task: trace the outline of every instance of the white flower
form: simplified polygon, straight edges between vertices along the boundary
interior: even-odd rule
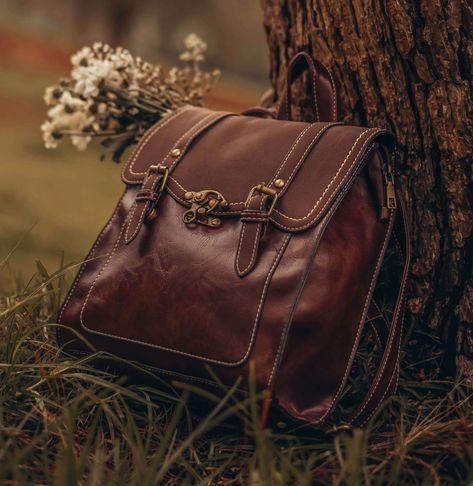
[[[196,50],[201,52],[205,52],[207,49],[207,45],[197,34],[193,33],[191,33],[185,38],[184,43],[187,49],[190,50]]]
[[[71,59],[71,64],[74,66],[80,66],[83,61],[86,61],[92,58],[93,54],[93,52],[91,48],[87,46],[82,48],[78,52],[71,56],[70,61]]]
[[[57,102],[57,98],[55,94],[57,88],[55,86],[51,86],[47,88],[46,89],[43,98],[47,106],[52,105],[53,103]]]
[[[85,135],[75,135],[71,136],[71,142],[79,151],[83,151],[86,149],[92,138],[90,136],[83,134]]]
[[[198,36],[194,33],[187,36],[184,42],[187,50],[180,55],[178,59],[185,61],[191,61],[196,63],[204,60],[204,53],[207,49],[207,44]]]
[[[43,133],[43,138],[45,146],[45,148],[49,149],[53,149],[57,148],[59,140],[53,136],[53,132],[55,131],[55,127],[54,124],[49,121],[45,121],[41,126],[41,130]]]

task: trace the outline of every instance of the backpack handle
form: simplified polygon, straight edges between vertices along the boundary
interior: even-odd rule
[[[310,92],[311,98],[315,113],[316,121],[323,122],[333,122],[338,120],[337,93],[334,81],[331,73],[325,65],[313,58],[305,52],[298,52],[291,60],[287,68],[286,83],[279,106],[277,118],[283,120],[291,120],[291,110],[292,100],[291,90],[292,84],[307,70],[311,87]]]

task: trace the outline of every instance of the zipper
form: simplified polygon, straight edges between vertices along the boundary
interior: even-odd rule
[[[380,210],[380,219],[385,222],[389,217],[390,210],[396,209],[397,207],[396,195],[395,190],[394,179],[390,164],[385,162],[382,167],[383,181],[383,203]]]

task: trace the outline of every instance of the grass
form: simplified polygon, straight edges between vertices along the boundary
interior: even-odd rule
[[[217,484],[284,485],[288,484],[399,485],[405,484],[446,485],[472,484],[473,432],[471,389],[459,379],[438,379],[437,367],[441,350],[434,341],[420,347],[417,340],[427,340],[411,329],[406,335],[399,395],[385,403],[366,429],[333,434],[300,430],[295,426],[281,432],[277,427],[260,429],[260,396],[253,390],[247,399],[237,399],[231,387],[216,395],[182,384],[168,385],[156,379],[154,386],[125,382],[124,377],[92,366],[91,361],[101,353],[77,359],[61,353],[54,341],[54,320],[66,287],[66,270],[60,265],[58,271],[50,275],[40,262],[30,282],[21,284],[9,269],[8,256],[0,265],[5,276],[0,302],[0,484],[100,485]],[[201,417],[189,405],[195,395],[206,395],[213,408]],[[361,364],[369,359],[361,353]],[[356,380],[349,388],[357,390]]]

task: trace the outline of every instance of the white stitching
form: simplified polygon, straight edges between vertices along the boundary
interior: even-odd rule
[[[85,269],[87,264],[94,253],[97,247],[101,241],[106,232],[111,225],[116,216],[121,205],[122,200],[124,195],[123,194],[116,206],[114,211],[108,222],[101,231],[87,257],[86,261],[82,265],[80,271],[76,277],[73,285],[69,291],[67,297],[62,306],[58,319],[58,323],[60,323],[66,308],[70,300],[72,295],[76,288]],[[57,333],[58,339],[60,334],[60,329],[58,326]]]
[[[131,181],[126,178],[125,173],[127,168],[132,175],[145,175],[147,172],[135,172],[132,170],[137,159],[144,147],[151,137],[156,134],[159,130],[165,126],[179,115],[183,113],[188,110],[191,106],[185,106],[164,118],[159,122],[149,129],[149,131],[143,135],[143,137],[140,143],[136,148],[130,158],[130,162],[125,165],[122,173],[122,177],[124,181],[129,183],[133,183],[136,181]]]
[[[312,59],[311,59],[313,67],[314,67],[314,72],[312,77],[313,91],[314,102],[316,115],[316,121],[320,122],[321,121],[318,104],[318,100],[317,93],[318,95],[317,87],[316,82],[317,84],[317,79],[318,73],[315,64]]]
[[[339,387],[335,395],[323,416],[318,421],[320,424],[328,416],[339,397],[344,386],[353,361],[353,359],[358,348],[359,340],[361,332],[364,327],[365,318],[366,316],[367,308],[371,300],[371,296],[375,285],[380,267],[381,266],[391,231],[393,219],[391,214],[390,219],[390,225],[386,233],[375,267],[367,294],[362,314],[351,352],[347,362],[347,366]]]
[[[330,78],[331,83],[332,101],[332,113],[333,121],[337,121],[337,104],[336,87],[334,79],[331,71],[325,64],[320,61],[318,61],[325,69],[327,72]]]
[[[358,136],[343,162],[339,167],[336,173],[325,189],[324,191],[312,209],[304,216],[299,218],[295,218],[287,216],[282,213],[275,208],[274,211],[284,217],[290,220],[296,221],[300,221],[305,219],[311,215],[320,203],[323,198],[335,180],[338,176],[351,155],[355,147],[360,139],[367,133],[371,131],[381,131],[375,128],[371,128],[365,130]],[[370,138],[367,138],[354,160],[355,163],[358,155],[364,148],[370,140]],[[337,189],[348,175],[349,173],[349,169],[337,187]]]
[[[379,371],[379,377],[373,384],[372,389],[370,394],[366,397],[365,404],[359,411],[353,419],[354,420],[361,415],[368,405],[370,400],[376,391],[382,379],[382,375],[387,364],[388,360],[386,358],[386,362],[384,363]],[[404,279],[404,270],[401,276],[402,280],[403,279],[401,288],[400,289],[400,295],[399,304],[395,310],[395,313],[392,320],[392,325],[401,326],[402,329],[402,322],[398,324],[399,314],[403,308],[404,295],[406,287],[406,279]],[[387,355],[390,351],[393,343],[394,337],[394,330],[393,332],[392,339],[388,340],[389,345],[385,351]],[[397,360],[399,358],[401,340],[400,336],[399,341]]]
[[[315,142],[318,142],[321,136],[326,133],[327,129],[337,124],[333,123],[331,124],[327,124],[321,128],[317,134],[316,134],[314,139],[309,143],[301,157],[289,176],[285,187],[287,188],[295,173],[299,168],[305,160],[308,152],[313,149]],[[280,214],[283,214],[278,211]]]
[[[188,192],[173,176],[169,176],[169,179],[173,181],[182,191],[183,189],[183,192]]]
[[[117,249],[120,240],[123,233],[124,225],[123,224],[116,242],[112,251],[109,257],[95,278],[88,292],[80,313],[80,322],[83,328],[87,331],[99,335],[115,338],[124,341],[147,345],[151,347],[168,351],[193,358],[199,359],[218,364],[236,366],[242,364],[247,358],[251,351],[254,341],[257,325],[258,324],[263,303],[272,276],[276,267],[277,266],[291,236],[291,234],[286,235],[267,275],[256,314],[251,336],[248,348],[245,354],[239,361],[233,362],[228,362],[214,359],[203,356],[196,355],[182,351],[158,345],[98,331],[87,327],[83,320],[84,311],[93,290],[97,281],[105,269],[108,265]]]
[[[243,276],[247,270],[251,267],[255,259],[256,250],[260,235],[261,231],[261,224],[258,224],[253,246],[253,248],[250,260],[246,268],[241,271],[239,263],[240,261],[240,250],[244,238],[244,234],[247,222],[244,222],[243,224],[240,242],[237,254],[237,269],[240,276]]]
[[[311,226],[317,219],[331,201],[330,197],[314,218],[303,226],[288,226],[272,218],[271,221],[279,228],[284,230],[291,231],[296,230],[301,231]],[[354,159],[353,163],[334,191],[334,195],[340,186],[344,183],[352,168],[357,162],[358,157],[365,147],[373,138],[369,137],[360,149]],[[215,215],[238,215],[241,213],[236,211],[217,212],[216,210]],[[173,195],[176,200],[184,203],[185,201],[181,198],[168,187],[167,188],[168,192]],[[283,218],[298,220],[297,218],[291,218],[282,213],[279,210],[275,209],[272,211],[279,214]],[[382,130],[376,129],[366,129],[360,136],[371,130],[375,130],[374,136],[375,135],[382,132]],[[244,204],[244,202],[240,202],[238,203],[229,203],[233,205]],[[352,147],[351,151],[353,150],[357,142],[356,141]],[[331,184],[336,177],[336,175],[330,183]],[[315,205],[314,207],[309,214],[315,209]],[[305,218],[298,218],[301,220],[306,219]]]
[[[279,167],[276,173],[272,178],[269,184],[270,186],[279,174],[297,145],[304,135],[310,128],[314,126],[315,125],[309,125],[303,130],[302,130],[292,145],[290,149],[287,153],[283,161]]]
[[[205,116],[196,123],[181,136],[169,151],[162,161],[163,166],[168,157],[170,156],[173,149],[178,147],[180,142],[188,136],[188,140],[185,143],[181,150],[180,157],[176,158],[169,168],[170,172],[178,162],[182,159],[185,154],[185,151],[196,135],[200,133],[211,124],[215,121],[228,115],[217,112],[217,114],[215,117],[215,112],[211,112],[210,114]],[[212,118],[205,125],[201,126],[208,118]]]
[[[278,348],[276,352],[272,368],[270,375],[268,379],[267,387],[270,387],[274,377],[278,363],[280,363],[280,358],[285,347],[285,342],[284,337],[289,325],[292,320],[290,316],[285,323],[280,336]],[[317,228],[313,237],[313,241],[316,241],[320,234],[324,229],[321,225],[320,228]]]
[[[128,243],[134,239],[138,232],[141,226],[140,223],[142,222],[143,218],[145,212],[149,205],[146,203],[143,204],[143,208],[136,224],[135,229],[131,237],[129,237],[129,232],[133,219],[135,213],[138,206],[136,199],[132,206],[134,207],[130,211],[129,218],[127,218],[128,223],[127,224],[125,234],[125,241]],[[142,186],[143,186],[149,181],[150,177],[154,177],[151,173],[145,180]],[[153,182],[152,186],[155,184]]]
[[[236,259],[236,265],[239,276],[243,276],[244,273],[249,269],[251,265],[254,261],[257,243],[260,235],[261,229],[261,224],[258,225],[257,232],[255,237],[253,249],[250,261],[247,267],[242,271],[240,269],[240,264],[239,266],[240,258],[240,252],[244,238],[244,235],[246,227],[246,223],[243,223],[237,254]],[[261,212],[264,199],[262,198],[260,202],[259,209]]]

